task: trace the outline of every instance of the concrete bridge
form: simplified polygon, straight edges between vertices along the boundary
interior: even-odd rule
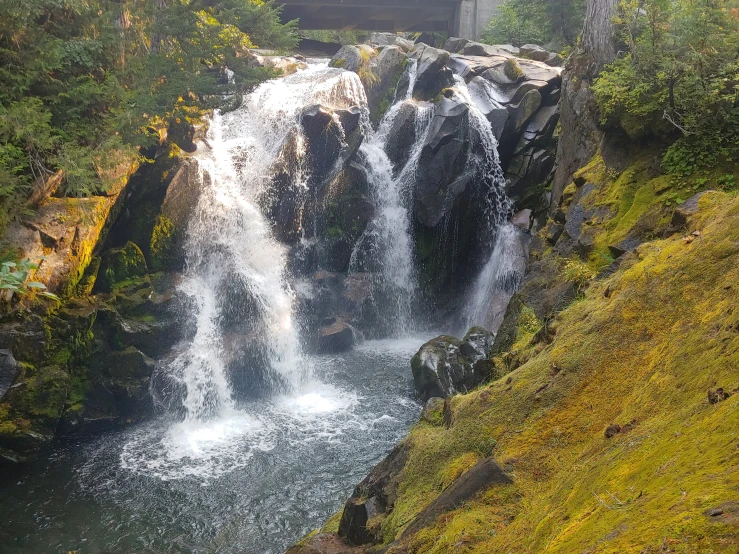
[[[284,5],[283,20],[300,19],[300,29],[311,30],[361,30],[403,32],[447,32],[452,36],[470,39],[477,39],[503,0],[278,0],[277,5]]]

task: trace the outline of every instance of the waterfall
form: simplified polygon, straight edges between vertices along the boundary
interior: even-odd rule
[[[286,275],[286,247],[274,238],[271,224],[263,210],[264,199],[270,196],[271,169],[280,156],[288,137],[295,136],[294,163],[298,168],[295,181],[290,184],[296,194],[306,187],[308,176],[303,168],[306,153],[298,116],[306,106],[319,103],[337,108],[367,105],[364,90],[356,74],[313,64],[309,69],[285,78],[267,82],[245,97],[241,108],[227,114],[214,113],[206,145],[201,145],[196,155],[201,170],[202,194],[189,225],[186,246],[187,267],[180,290],[189,298],[194,326],[194,336],[188,347],[174,359],[170,368],[181,380],[186,390],[184,405],[188,419],[203,419],[231,406],[233,375],[229,375],[229,365],[238,353],[246,363],[264,368],[238,368],[256,372],[272,388],[295,389],[310,375],[310,369],[301,354],[300,339],[293,312],[294,296]]]
[[[417,165],[434,112],[433,105],[412,100],[412,95],[417,73],[417,60],[410,60],[405,78],[409,84],[405,97],[393,104],[383,118],[377,130],[371,133],[360,149],[361,157],[368,175],[376,216],[355,247],[351,262],[351,271],[358,271],[360,266],[370,270],[372,277],[375,297],[378,301],[381,315],[386,317],[386,331],[394,335],[407,336],[413,332],[412,309],[417,293],[417,282],[411,218],[412,189]],[[404,106],[414,111],[415,141],[405,162],[399,169],[394,167],[387,153],[389,135]]]
[[[519,231],[506,221],[512,209],[512,203],[505,193],[505,180],[498,155],[498,142],[494,135],[490,124],[475,102],[476,91],[469,89],[463,78],[455,74],[455,88],[469,106],[470,125],[477,135],[482,147],[482,155],[473,161],[486,184],[494,194],[488,194],[485,210],[490,241],[485,247],[490,251],[489,257],[469,291],[463,312],[463,317],[467,327],[479,325],[496,332],[511,297],[519,287],[525,271],[527,254],[526,247],[519,237]]]
[[[506,223],[497,230],[495,241],[489,258],[476,280],[471,290],[464,314],[467,328],[474,326],[482,326],[495,332],[501,324],[510,299],[519,287],[525,271],[527,255],[526,248],[522,242],[518,231],[513,225]]]

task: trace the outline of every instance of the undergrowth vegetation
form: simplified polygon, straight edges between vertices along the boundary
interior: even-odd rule
[[[586,2],[582,0],[505,0],[498,8],[494,17],[484,31],[482,41],[491,44],[509,44],[519,47],[525,44],[532,43],[541,45],[546,44],[553,49],[575,46],[584,21]]]
[[[173,125],[187,125],[200,119],[204,111],[220,105],[223,95],[242,92],[273,75],[272,70],[250,67],[247,49],[254,46],[289,48],[296,44],[295,24],[283,25],[272,2],[260,0],[225,0],[214,3],[202,0],[147,1],[141,0],[6,0],[0,3],[0,229],[14,216],[26,210],[26,197],[59,169],[65,175],[58,193],[71,196],[87,196],[106,192],[118,167],[133,163],[141,149],[156,144],[163,129]],[[233,72],[233,79],[227,78],[226,70]]]
[[[720,164],[733,162],[739,145],[739,4],[734,0],[622,0],[619,6],[617,22],[621,30],[622,56],[606,68],[594,83],[593,90],[600,109],[603,124],[621,127],[633,140],[658,136],[675,138],[662,157],[664,170],[680,177],[688,177],[700,171],[710,170]],[[726,182],[724,188],[731,188],[731,182]]]

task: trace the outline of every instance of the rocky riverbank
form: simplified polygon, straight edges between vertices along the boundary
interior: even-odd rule
[[[710,189],[725,174],[737,175],[737,166],[731,159],[706,177],[687,181],[660,171],[660,145],[633,143],[616,131],[598,126],[589,89],[592,68],[587,57],[571,58],[565,76],[564,120],[551,211],[534,228],[526,274],[494,339],[475,343],[443,335],[425,344],[410,363],[419,395],[427,401],[420,420],[410,433],[355,489],[343,508],[326,525],[287,552],[291,554],[351,553],[534,552],[730,552],[739,538],[735,431],[737,424],[739,337],[736,332],[736,286],[739,252],[737,194]]]

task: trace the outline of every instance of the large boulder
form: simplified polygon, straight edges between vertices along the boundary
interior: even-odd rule
[[[70,387],[70,377],[63,367],[55,364],[36,368],[30,364],[21,364],[21,370],[17,375],[13,384],[0,403],[0,461],[20,463],[33,459],[40,450],[52,440],[63,412]]]
[[[146,258],[148,267],[154,271],[179,271],[185,266],[185,245],[189,220],[199,201],[204,179],[209,177],[200,173],[198,160],[183,155],[175,146],[159,149],[155,156],[154,163],[146,164],[131,178],[122,212],[114,224],[107,242],[108,247],[121,247],[130,241],[138,245]]]
[[[138,422],[153,415],[154,411],[153,401],[149,391],[151,377],[156,363],[132,346],[122,351],[98,351],[90,357],[88,377],[73,392],[75,396],[68,401],[58,432],[62,435],[85,433],[95,433]]]
[[[355,331],[350,325],[342,321],[338,321],[334,319],[319,329],[318,342],[318,348],[320,353],[337,353],[347,351],[351,349],[355,341]]]
[[[304,225],[305,207],[310,198],[323,197],[325,187],[338,177],[348,161],[358,150],[363,139],[360,123],[361,111],[358,106],[336,110],[320,105],[305,107],[300,116],[300,130],[296,130],[289,135],[271,170],[272,186],[261,198],[262,205],[273,224],[276,236],[284,242],[297,243]],[[304,175],[308,176],[305,186],[295,187]],[[302,149],[300,145],[301,132],[305,143]]]
[[[545,198],[545,189],[553,177],[553,172],[555,165],[554,153],[550,150],[530,148],[526,150],[514,158],[510,164],[506,176],[506,191],[509,197],[515,201],[518,207],[533,208],[538,214],[548,209],[548,203]]]
[[[403,168],[409,159],[415,143],[419,138],[417,135],[418,130],[416,121],[419,108],[418,104],[412,101],[402,103],[395,115],[387,135],[385,149],[394,169],[396,172]]]
[[[487,358],[494,341],[494,336],[483,328],[476,327],[471,329],[462,341],[450,336],[440,336],[424,344],[412,359],[411,364],[416,391],[423,401],[433,397],[446,398],[458,392],[467,392],[490,377],[492,367]]]
[[[106,292],[110,292],[116,285],[147,274],[148,270],[145,258],[140,248],[134,243],[129,241],[123,247],[111,249],[107,251],[103,254],[95,287],[97,291]]]
[[[468,84],[472,99],[475,105],[491,124],[491,128],[496,139],[500,141],[506,126],[509,115],[509,111],[496,97],[488,81],[480,76],[473,78]]]
[[[311,207],[312,217],[315,217],[315,225],[318,241],[315,245],[315,263],[317,267],[329,271],[344,272],[348,270],[354,246],[364,232],[374,215],[374,205],[368,197],[368,186],[366,170],[360,163],[351,160],[337,177],[329,184],[317,203]]]
[[[339,535],[356,545],[377,544],[382,540],[379,530],[368,526],[372,518],[378,515],[392,511],[397,495],[397,490],[400,479],[401,473],[408,459],[409,446],[404,442],[395,447],[392,451],[384,460],[374,467],[367,477],[355,488],[352,495],[346,502],[339,525]]]
[[[329,67],[339,68],[358,73],[368,64],[371,59],[377,56],[377,51],[369,45],[346,45],[341,48],[329,63]]]
[[[493,486],[510,484],[514,482],[493,458],[486,458],[481,460],[457,479],[419,513],[404,531],[401,537],[411,537],[422,529],[432,525],[445,512],[456,510],[474,497],[483,493]]]
[[[370,66],[371,77],[365,76],[363,80],[366,90],[371,119],[373,123],[377,124],[394,101],[399,81],[405,70],[407,62],[407,54],[398,46],[388,46],[382,50],[379,56],[371,61]]]
[[[418,60],[417,73],[415,85],[413,91],[413,97],[420,100],[432,100],[445,88],[453,84],[453,77],[452,70],[446,67],[451,55],[448,52],[428,46],[423,45],[416,48],[410,56]]]

